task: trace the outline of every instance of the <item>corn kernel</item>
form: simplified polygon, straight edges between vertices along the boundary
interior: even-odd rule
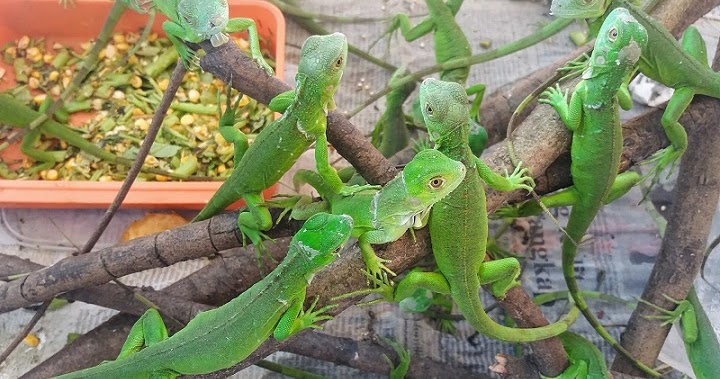
[[[113,99],[120,100],[124,100],[125,98],[125,93],[119,90],[117,90],[113,92],[112,97]]]
[[[153,42],[157,40],[158,38],[158,34],[156,33],[152,33],[147,37],[147,41],[149,42]]]
[[[59,85],[54,85],[49,91],[51,95],[57,97],[61,95],[61,89]]]
[[[145,112],[140,108],[133,108],[132,112],[132,116],[141,116],[145,115]]]
[[[242,107],[246,106],[250,101],[250,100],[248,96],[243,96],[239,103],[239,106]]]
[[[34,77],[30,77],[28,80],[28,87],[31,89],[36,89],[39,87],[40,83],[39,79]]]
[[[166,176],[157,174],[155,176],[155,180],[159,182],[165,182],[170,180],[170,178]]]
[[[194,122],[195,121],[193,116],[189,114],[186,114],[182,116],[180,120],[180,123],[185,126],[189,126],[193,124]]]
[[[80,47],[84,50],[89,50],[92,46],[92,42],[88,41],[89,42],[84,42],[80,44]]]
[[[18,41],[17,48],[20,49],[27,49],[30,43],[30,39],[29,36],[25,35],[26,36],[22,36]]]
[[[225,144],[226,144],[226,140],[224,138],[220,133],[216,133],[214,136],[214,140],[217,145],[221,146]]]
[[[125,51],[129,50],[129,45],[126,43],[119,43],[115,46],[118,51]]]
[[[7,53],[13,59],[17,58],[17,48],[13,46],[6,48],[5,53]]]
[[[67,149],[68,147],[68,145],[66,141],[62,140],[60,140],[60,148],[63,149]]]
[[[23,340],[24,343],[32,347],[36,347],[39,345],[40,341],[34,334],[28,334]]]
[[[152,155],[148,155],[145,159],[144,163],[147,165],[154,167],[156,167],[159,163],[158,159]]]
[[[108,175],[103,175],[97,180],[100,182],[111,182],[112,180],[112,176]]]
[[[65,76],[62,80],[63,87],[67,88],[70,84],[72,79],[70,77]]]
[[[92,108],[97,111],[99,111],[102,109],[103,101],[102,99],[93,99],[91,103]]]
[[[45,64],[49,64],[53,61],[54,57],[52,54],[44,54],[42,57],[42,59]]]
[[[136,120],[135,119],[134,126],[137,130],[138,129],[145,131],[148,130],[148,129],[150,125],[148,121],[145,119],[141,118]]]
[[[47,96],[46,94],[39,94],[33,97],[33,101],[37,104],[42,104],[45,100]]]
[[[29,47],[26,52],[27,56],[34,56],[40,54],[40,49],[36,47]]]
[[[132,87],[137,89],[141,87],[142,85],[142,80],[139,76],[135,75],[133,75],[130,79],[130,83]]]
[[[244,39],[241,39],[237,41],[237,43],[238,47],[242,50],[245,51],[249,50],[249,46],[250,46],[248,41]]]
[[[60,75],[61,74],[57,71],[53,71],[48,74],[48,80],[51,81],[56,81],[59,79]]]
[[[47,171],[46,175],[46,179],[51,181],[58,180],[59,176],[59,175],[58,171],[54,169],[51,169]]]
[[[109,59],[114,59],[117,54],[117,50],[115,46],[113,45],[107,45],[105,49],[105,57],[107,57]]]
[[[34,78],[39,79],[41,78],[41,74],[37,71],[34,71],[29,75]]]
[[[123,43],[126,41],[125,36],[121,33],[115,33],[113,36],[113,42],[117,44],[122,43]]]
[[[133,55],[129,57],[128,61],[128,65],[137,65],[139,61],[136,55]]]
[[[169,79],[163,79],[159,81],[158,80],[158,85],[160,89],[164,91],[167,90],[167,89],[169,85]]]
[[[217,168],[217,172],[218,174],[222,174],[222,173],[226,172],[227,168],[224,163],[221,163]]]
[[[191,102],[195,103],[199,102],[200,98],[200,92],[194,89],[192,89],[188,91],[188,100]]]

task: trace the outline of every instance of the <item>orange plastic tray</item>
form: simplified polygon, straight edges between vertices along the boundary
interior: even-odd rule
[[[49,43],[57,42],[74,47],[97,36],[112,5],[110,0],[75,0],[76,7],[65,9],[55,0],[1,0],[0,5],[0,46],[26,35],[32,38],[45,37]],[[0,207],[33,208],[101,208],[111,204],[122,182],[42,181],[38,180],[0,180]],[[154,208],[201,209],[220,186],[222,182],[136,182],[122,205],[128,208]],[[267,42],[266,48],[273,53],[276,63],[276,76],[282,78],[284,70],[285,22],[283,15],[273,4],[258,0],[229,0],[231,17],[247,17],[255,20],[260,34]],[[128,32],[141,30],[146,24],[146,16],[128,10],[114,31]],[[14,79],[12,68],[0,62],[0,67],[6,68],[6,74],[0,81],[0,91],[10,88]],[[161,26],[164,17],[157,17],[152,30],[164,36]],[[276,193],[277,184],[263,192],[266,197]],[[12,146],[1,154],[16,154],[20,148]]]

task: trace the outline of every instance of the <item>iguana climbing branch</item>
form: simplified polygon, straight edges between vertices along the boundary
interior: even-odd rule
[[[350,216],[322,214],[309,218],[290,243],[288,255],[278,267],[248,290],[222,307],[199,314],[184,328],[170,338],[157,311],[153,309],[148,310],[133,327],[121,352],[115,361],[104,363],[93,368],[57,377],[66,379],[75,378],[103,378],[112,377],[135,378],[162,378],[173,379],[180,375],[203,374],[223,369],[243,360],[271,335],[278,341],[289,338],[305,328],[321,328],[315,323],[332,318],[322,314],[333,306],[316,309],[317,297],[307,311],[303,309],[306,296],[306,289],[315,274],[333,261],[349,237],[353,226]]]
[[[581,296],[575,273],[574,262],[579,243],[608,196],[617,176],[623,144],[618,105],[627,110],[633,105],[625,85],[627,77],[634,71],[642,50],[646,48],[648,37],[646,29],[623,8],[617,8],[606,19],[599,31],[588,69],[583,73],[583,79],[574,89],[569,106],[565,95],[558,87],[547,90],[539,101],[554,107],[563,122],[573,134],[571,149],[571,171],[574,185],[570,191],[577,200],[571,212],[566,229],[567,233],[562,245],[562,264],[564,276],[572,297],[584,316],[597,332],[617,350],[628,357],[632,356],[602,327]],[[661,374],[633,358],[635,364],[648,374],[656,377]]]

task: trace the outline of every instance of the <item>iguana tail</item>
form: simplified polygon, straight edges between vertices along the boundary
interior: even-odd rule
[[[512,328],[497,323],[485,313],[483,306],[478,295],[480,284],[476,274],[464,276],[460,275],[454,276],[454,282],[450,283],[452,294],[461,312],[470,325],[477,331],[492,338],[512,342],[531,342],[556,336],[568,330],[569,326],[580,316],[578,310],[575,306],[562,320],[552,324],[534,328]]]
[[[140,379],[149,378],[153,373],[146,370],[148,366],[142,362],[137,362],[132,356],[125,359],[105,362],[95,366],[82,370],[69,373],[52,378],[53,379],[110,379],[114,378],[131,379]],[[176,378],[179,374],[167,374],[168,379]]]
[[[242,198],[243,194],[232,188],[230,188],[233,183],[231,184],[232,180],[226,180],[215,193],[204,207],[195,217],[191,222],[195,222],[208,219],[218,214],[235,202]]]
[[[597,333],[615,349],[632,361],[639,368],[648,374],[654,377],[659,377],[660,373],[647,366],[638,360],[612,337],[590,310],[581,293],[575,275],[574,263],[579,244],[590,225],[594,217],[587,217],[588,214],[596,215],[603,203],[599,201],[595,209],[591,206],[578,203],[574,206],[569,218],[566,230],[568,238],[563,238],[562,249],[562,264],[564,276],[567,286],[577,308],[581,311],[585,318]]]

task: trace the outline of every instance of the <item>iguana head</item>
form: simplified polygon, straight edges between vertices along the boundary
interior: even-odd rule
[[[583,18],[590,19],[597,18],[603,15],[608,7],[611,0],[553,0],[550,9],[552,15],[562,18]]]
[[[600,28],[590,60],[589,68],[583,73],[583,79],[590,79],[605,73],[621,71],[620,77],[623,78],[632,70],[639,59],[643,48],[647,45],[648,37],[646,29],[624,8],[615,8],[607,17]]]
[[[229,18],[229,9],[227,0],[213,0],[209,1],[187,0],[179,0],[177,8],[179,23],[185,30],[194,32],[201,40],[210,40],[211,44],[215,47],[219,46],[229,41],[229,37],[222,32],[226,28]]]
[[[339,85],[347,61],[348,47],[347,40],[344,34],[340,33],[334,33],[329,35],[315,36],[310,36],[303,44],[301,50],[300,61],[296,78],[298,80],[306,80],[306,85],[312,88],[307,88],[308,91],[318,91],[321,100],[323,104],[327,104],[327,109],[334,109],[335,105],[333,100],[333,96]]]
[[[349,238],[353,228],[353,220],[350,216],[344,215],[333,215],[326,213],[318,213],[309,218],[291,240],[291,246],[295,246],[299,251],[298,253],[305,257],[308,264],[306,273],[309,277],[333,261]]]
[[[423,81],[420,87],[420,103],[421,109],[427,128],[430,139],[436,142],[442,142],[448,134],[462,132],[455,138],[463,138],[467,141],[467,136],[469,132],[469,112],[468,108],[467,95],[463,86],[457,83],[444,81],[428,78]]]
[[[402,172],[402,177],[408,195],[418,200],[421,205],[426,209],[442,199],[460,185],[465,176],[466,170],[465,166],[460,162],[449,158],[437,150],[432,149],[428,149],[420,152],[405,166]]]

